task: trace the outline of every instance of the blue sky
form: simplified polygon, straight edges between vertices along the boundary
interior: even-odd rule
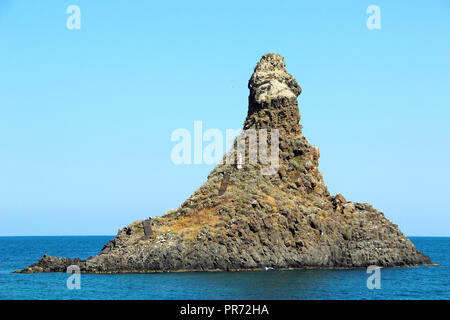
[[[209,1],[57,1],[51,0],[21,1],[1,0],[0,5],[0,235],[64,235],[115,234],[118,229],[136,220],[157,215],[176,207],[202,183],[213,165],[176,165],[171,162],[171,133],[178,128],[193,130],[194,120],[202,120],[204,128],[232,129],[241,128],[247,111],[247,82],[257,61],[267,52],[279,53],[285,57],[288,71],[297,79],[303,90],[299,103],[305,137],[321,151],[320,168],[331,193],[341,192],[348,200],[371,203],[409,235],[450,236],[450,171],[448,167],[450,160],[450,3],[446,1]],[[381,30],[368,30],[366,8],[374,3],[381,9]],[[77,4],[81,10],[81,30],[68,30],[66,7]]]

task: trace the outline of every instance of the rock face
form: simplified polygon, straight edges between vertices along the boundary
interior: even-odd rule
[[[293,77],[286,71],[284,58],[276,54],[266,54],[258,63],[249,82],[249,107],[242,134],[246,147],[251,146],[250,139],[244,135],[252,129],[278,132],[279,146],[277,150],[278,167],[270,174],[265,174],[261,169],[268,166],[267,162],[252,163],[249,154],[240,155],[239,163],[236,157],[237,143],[223,159],[236,159],[237,164],[223,161],[210,174],[206,182],[178,208],[170,211],[161,217],[135,222],[120,230],[115,238],[106,244],[98,255],[85,260],[53,257],[45,255],[36,263],[18,272],[27,273],[65,271],[68,266],[74,264],[79,266],[82,272],[101,273],[216,270],[262,269],[268,267],[279,269],[314,267],[363,267],[371,265],[386,266],[402,266],[430,264],[430,258],[418,251],[408,238],[391,222],[369,204],[349,202],[341,194],[331,196],[318,169],[319,149],[310,145],[302,133],[297,98],[301,92],[301,88]]]

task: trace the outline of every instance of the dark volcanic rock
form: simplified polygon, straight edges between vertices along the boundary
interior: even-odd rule
[[[151,219],[147,219],[143,221],[142,222],[143,227],[144,231],[144,234],[146,238],[150,237],[153,233],[152,229],[151,228]]]
[[[223,161],[211,172],[206,182],[178,208],[159,218],[136,222],[120,230],[115,238],[106,244],[99,255],[83,260],[45,256],[20,272],[43,272],[64,271],[71,264],[78,264],[82,272],[102,273],[201,270],[228,270],[274,268],[330,267],[401,266],[431,264],[430,258],[418,251],[408,238],[380,212],[368,204],[349,202],[341,195],[331,196],[318,169],[319,149],[310,145],[302,133],[297,98],[301,92],[301,88],[293,77],[286,71],[284,59],[277,54],[266,54],[258,64],[249,82],[249,109],[244,125],[243,135],[251,129],[264,129],[271,132],[277,129],[279,133],[279,166],[275,174],[263,175],[261,169],[268,165],[249,162],[249,155],[245,153],[240,166]],[[227,156],[235,157],[233,148]]]

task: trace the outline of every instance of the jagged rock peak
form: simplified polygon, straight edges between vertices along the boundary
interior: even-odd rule
[[[244,125],[244,129],[254,128],[258,129],[263,128],[283,128],[289,131],[298,131],[300,128],[298,124],[300,117],[298,108],[297,97],[301,94],[302,90],[295,78],[286,71],[286,64],[284,59],[281,55],[270,53],[264,55],[257,64],[247,86],[250,88],[248,116]]]
[[[279,130],[279,148],[270,148],[270,168],[250,163],[249,152],[245,152],[241,167],[221,163],[210,173],[206,182],[177,208],[160,217],[135,222],[119,230],[117,236],[105,245],[100,254],[85,260],[53,257],[45,255],[37,262],[18,272],[25,273],[48,272],[65,272],[68,266],[77,264],[82,272],[101,273],[227,270],[263,270],[268,267],[279,269],[322,267],[336,267],[401,266],[431,264],[430,258],[419,251],[401,231],[381,213],[368,204],[348,201],[342,195],[330,196],[318,167],[319,149],[312,147],[301,133],[300,118],[297,101],[301,89],[294,78],[286,72],[284,60],[280,55],[266,54],[258,64],[250,80],[249,113],[243,128]],[[274,168],[275,174],[265,175],[261,169]],[[272,135],[268,135],[272,146]],[[246,143],[250,146],[250,137]]]
[[[259,103],[266,102],[276,99],[288,98],[289,99],[296,99],[301,92],[301,89],[297,82],[286,70],[286,65],[283,57],[277,54],[265,54],[257,64],[249,82],[250,95],[254,97],[255,102]]]

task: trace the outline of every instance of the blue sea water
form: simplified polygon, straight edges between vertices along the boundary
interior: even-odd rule
[[[56,237],[0,237],[0,299],[191,299],[450,299],[450,237],[412,237],[411,239],[417,247],[432,258],[440,266],[426,266],[407,268],[381,268],[381,288],[369,290],[366,286],[368,275],[364,269],[350,270],[319,270],[236,272],[210,272],[108,275],[81,274],[81,290],[71,290],[65,285],[69,275],[64,273],[16,274],[11,272],[35,262],[45,253],[50,255],[86,258],[99,252],[103,246],[112,236],[60,236]]]

